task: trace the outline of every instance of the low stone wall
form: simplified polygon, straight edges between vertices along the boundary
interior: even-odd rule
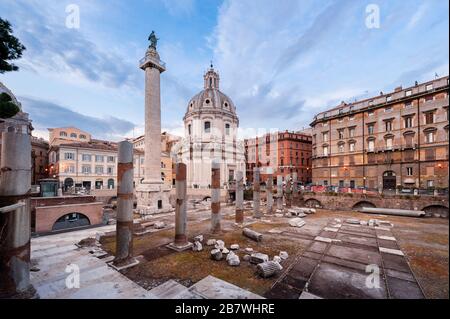
[[[449,198],[445,196],[422,196],[400,195],[387,196],[385,195],[349,194],[333,193],[303,193],[303,201],[301,204],[311,207],[319,207],[332,210],[354,210],[364,206],[369,207],[416,210],[425,210],[429,215],[435,214],[448,218]]]
[[[205,198],[206,197],[211,197],[211,189],[201,189],[187,188],[187,194],[188,200],[194,199],[196,200],[200,199],[201,200]],[[228,199],[228,194],[227,190],[223,189],[220,190],[221,201],[226,201],[227,197]],[[171,188],[171,195],[175,195],[176,191],[174,187],[172,190]]]
[[[98,225],[102,224],[102,211],[103,203],[95,202],[96,203],[80,204],[74,204],[54,206],[36,207],[36,220],[35,233],[42,233],[51,232],[54,224],[61,217],[68,214],[73,213],[79,213],[85,215],[89,219],[90,225]]]
[[[79,213],[85,215],[89,220],[90,225],[100,225],[103,221],[103,203],[96,201],[95,196],[64,196],[62,197],[37,197],[31,198],[32,229],[36,233],[44,233],[51,232],[54,224],[62,216],[72,213]]]

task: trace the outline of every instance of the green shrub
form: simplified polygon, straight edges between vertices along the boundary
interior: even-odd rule
[[[12,102],[12,98],[7,94],[5,93],[1,93],[0,96],[0,118],[4,118],[3,119],[12,117],[17,114],[20,110],[18,106]]]

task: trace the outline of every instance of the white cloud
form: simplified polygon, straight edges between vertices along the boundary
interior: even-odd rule
[[[407,25],[406,29],[408,30],[412,30],[422,19],[428,9],[429,4],[425,2],[421,5],[420,5],[416,12],[413,14]]]
[[[236,1],[225,1],[219,12],[218,23],[208,43],[214,48],[215,60],[221,75],[221,89],[234,100],[241,120],[241,127],[263,127],[298,128],[306,125],[319,107],[324,107],[331,101],[352,96],[354,92],[359,93],[358,89],[351,89],[351,94],[345,91],[345,86],[327,88],[335,93],[324,93],[317,90],[318,85],[310,92],[313,83],[309,79],[311,75],[310,67],[318,64],[323,67],[316,52],[317,47],[336,36],[336,25],[341,23],[345,12],[353,8],[352,1],[327,1],[318,6],[316,1],[284,1],[283,5],[269,0],[258,1],[258,5],[250,1]]]
[[[319,95],[309,96],[305,98],[305,102],[304,109],[312,109],[316,112],[321,109],[327,108],[328,107],[333,106],[332,104],[340,103],[341,101],[350,102],[354,102],[349,100],[360,95],[364,90],[360,88],[344,88],[334,91],[328,91],[324,93]]]
[[[161,0],[165,7],[171,15],[175,16],[184,15],[190,15],[193,11],[195,7],[195,0]]]

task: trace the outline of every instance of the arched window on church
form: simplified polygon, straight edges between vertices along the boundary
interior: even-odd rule
[[[206,133],[210,133],[211,129],[211,122],[207,121],[204,123],[204,132]]]
[[[230,124],[226,123],[225,126],[225,133],[226,135],[230,135]]]

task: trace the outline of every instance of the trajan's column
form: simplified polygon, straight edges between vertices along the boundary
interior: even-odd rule
[[[150,214],[167,212],[173,208],[169,202],[169,195],[170,189],[164,185],[161,175],[161,112],[160,89],[160,74],[165,71],[165,63],[161,61],[158,53],[156,47],[158,40],[153,30],[148,39],[151,43],[144,58],[140,62],[140,68],[145,71],[145,165],[144,180],[136,188],[137,204],[137,208],[141,214]]]

